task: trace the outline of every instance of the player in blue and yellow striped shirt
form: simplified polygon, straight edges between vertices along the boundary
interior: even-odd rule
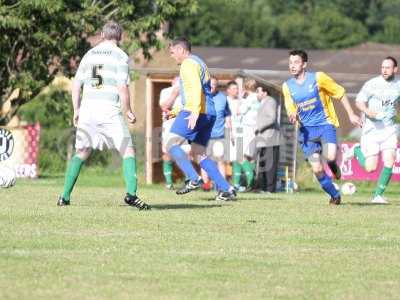
[[[361,126],[361,122],[359,117],[355,115],[350,105],[344,88],[338,84],[326,74],[322,72],[310,72],[306,71],[308,58],[307,53],[302,50],[294,50],[289,53],[289,71],[293,77],[288,80],[283,84],[282,88],[284,96],[285,105],[290,122],[299,124],[299,133],[298,140],[301,147],[306,158],[309,162],[323,190],[331,196],[330,204],[341,204],[340,192],[336,190],[330,177],[325,174],[321,155],[323,152],[328,164],[336,178],[340,179],[340,170],[336,163],[337,145],[336,128],[340,125],[331,99],[340,100],[344,107],[351,121],[354,125]]]
[[[199,159],[200,167],[205,170],[218,189],[217,200],[233,200],[236,195],[235,191],[220,173],[215,162],[206,156],[206,148],[211,136],[212,129],[216,119],[216,114],[213,97],[211,93],[210,76],[207,66],[199,57],[192,54],[190,42],[184,38],[178,38],[173,41],[170,46],[170,51],[171,55],[180,65],[180,94],[182,101],[183,109],[178,112],[170,131],[170,136],[167,143],[167,147],[168,151],[179,167],[190,180],[183,189],[177,191],[177,194],[184,194],[200,187],[202,183],[201,178],[193,167],[186,154],[180,146],[187,140],[191,143],[193,156]]]

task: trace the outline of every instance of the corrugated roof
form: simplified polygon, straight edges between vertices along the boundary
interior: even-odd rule
[[[383,58],[390,55],[396,57],[400,51],[400,46],[396,45],[391,45],[371,43],[366,43],[355,47],[339,50],[308,50],[309,60],[309,70],[324,71],[345,87],[349,95],[353,96],[358,92],[365,81],[379,74],[380,70],[380,65]],[[210,68],[240,69],[247,73],[256,75],[265,80],[273,84],[280,85],[289,77],[288,70],[288,55],[289,49],[236,48],[194,47],[193,52],[203,58]]]

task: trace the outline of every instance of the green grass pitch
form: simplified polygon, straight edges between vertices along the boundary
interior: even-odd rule
[[[329,206],[327,196],[318,191],[274,195],[240,194],[236,203],[218,203],[212,200],[214,193],[197,192],[179,197],[160,186],[140,187],[140,196],[154,206],[152,211],[140,211],[123,205],[123,184],[118,176],[95,176],[85,174],[79,179],[70,207],[56,207],[56,198],[62,187],[62,178],[51,178],[32,181],[18,181],[16,186],[7,190],[0,190],[0,299],[272,299],[398,299],[400,292],[400,201],[396,184],[390,187],[387,194],[392,204],[385,206],[368,205],[371,188],[367,188],[353,196],[344,198],[344,205],[337,207]]]

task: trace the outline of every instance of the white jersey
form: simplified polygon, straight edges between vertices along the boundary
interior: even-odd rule
[[[370,118],[366,116],[363,128],[363,134],[366,134],[375,129],[379,130],[384,129],[389,133],[396,132],[397,127],[394,120],[396,115],[396,106],[397,102],[400,98],[400,81],[396,78],[391,81],[386,81],[382,76],[378,76],[371,79],[364,84],[356,99],[357,102],[365,102],[370,110],[378,113],[377,118]]]
[[[165,88],[161,90],[160,94],[159,103],[160,105],[167,100],[170,96],[172,92],[174,87],[172,85],[171,87]],[[173,104],[169,109],[171,110],[180,109],[183,107],[181,99],[182,98],[178,95]]]
[[[119,110],[121,106],[117,87],[120,85],[129,85],[129,67],[128,63],[129,59],[128,55],[116,45],[109,41],[104,41],[87,52],[80,63],[75,79],[79,81],[83,84],[82,107],[92,111],[102,109],[114,111]]]
[[[227,96],[228,103],[231,113],[231,120],[233,129],[236,129],[241,127],[241,125],[242,117],[240,112],[240,108],[242,101],[241,99],[232,99],[231,97]]]
[[[261,105],[260,101],[257,98],[257,94],[255,93],[250,93],[247,97],[247,98],[242,100],[242,105],[241,103],[240,109],[242,116],[242,125],[245,126],[253,128],[256,126],[256,122],[258,111]]]

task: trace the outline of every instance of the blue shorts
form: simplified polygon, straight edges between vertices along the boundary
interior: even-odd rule
[[[298,139],[300,147],[301,147],[305,157],[306,158],[310,157],[313,153],[322,153],[322,144],[332,143],[337,144],[336,129],[333,125],[322,125],[320,126],[307,126],[309,127],[304,126],[299,128]]]
[[[171,127],[170,132],[171,132],[185,138],[186,139],[191,142],[205,146],[207,146],[211,136],[211,133],[216,117],[214,116],[200,113],[195,127],[194,129],[188,129],[188,121],[187,119],[192,112],[186,111],[180,111]]]

